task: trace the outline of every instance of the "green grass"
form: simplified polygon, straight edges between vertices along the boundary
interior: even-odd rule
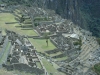
[[[5,29],[3,29],[2,32],[3,35],[6,35]]]
[[[62,54],[63,53],[59,52],[53,54],[49,54],[45,53],[46,52],[44,51],[49,51],[55,49],[56,48],[50,41],[50,39],[48,43],[49,43],[47,47],[45,40],[46,39],[35,39],[29,38],[30,42],[35,46],[38,52],[44,53],[47,55],[51,57],[54,56]],[[55,60],[59,61],[66,60],[68,58],[66,57],[62,57],[60,58],[55,58]]]
[[[40,52],[44,53],[45,51],[52,50],[56,48],[50,41],[49,39],[48,41],[48,45],[47,47],[46,40],[44,39],[35,39],[29,38],[30,42],[35,46],[38,52]]]
[[[0,0],[0,4],[2,4],[4,3]]]
[[[23,22],[26,23],[32,23],[30,19],[27,19]]]
[[[0,13],[0,27],[2,30],[7,29],[18,33],[22,35],[25,35],[34,36],[32,35],[36,36],[37,36],[37,35],[33,29],[32,28],[31,26],[31,30],[22,30],[26,28],[22,28],[20,24],[19,26],[19,23],[10,24],[6,24],[4,23],[11,22],[18,22],[15,20],[15,16],[9,13]]]
[[[5,51],[4,52],[4,53],[1,58],[0,60],[0,64],[3,64],[4,60],[5,61],[8,54],[9,48],[11,44],[10,41],[7,46]]]
[[[48,71],[48,73],[50,74],[50,73],[53,73],[53,75],[66,75],[58,71],[56,68],[57,68],[57,66],[55,67],[55,65],[53,65],[45,59],[42,59],[42,61],[47,71]],[[55,67],[55,68],[54,67]]]
[[[23,75],[37,75],[35,74],[31,73],[33,74],[29,73],[23,71],[21,72],[17,70],[14,70],[13,72],[14,74]]]
[[[42,63],[43,62],[45,67],[49,73],[53,73],[57,71],[53,66],[53,65],[46,60],[47,59],[42,59]]]
[[[67,59],[69,57],[65,56],[64,57],[58,58],[55,59],[58,61],[62,61]]]
[[[94,69],[95,72],[99,75],[100,75],[100,63],[98,64],[96,64],[93,69]]]
[[[61,52],[56,52],[58,53],[50,54],[51,57],[56,56],[62,54]]]
[[[12,75],[16,75],[12,73],[14,72],[10,71],[5,70],[7,69],[2,68],[1,70],[0,68],[0,75]]]
[[[41,70],[42,67],[40,63],[41,62],[36,62],[36,64]]]
[[[18,15],[20,18],[22,15],[20,11],[21,10],[16,9],[14,12],[14,14]],[[20,13],[20,14],[19,15],[19,13]]]
[[[13,18],[15,18],[12,14],[8,13],[0,13],[0,19],[1,23],[4,22],[4,23],[7,22],[15,22],[17,21]]]

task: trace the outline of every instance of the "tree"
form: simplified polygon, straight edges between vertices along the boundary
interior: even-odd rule
[[[46,39],[47,47],[48,45],[48,41],[50,33],[49,29],[48,31],[47,29],[44,33],[44,38]]]

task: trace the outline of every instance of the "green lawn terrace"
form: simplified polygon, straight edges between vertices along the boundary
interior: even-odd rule
[[[0,31],[0,65],[1,65],[6,62],[6,61],[9,51],[11,47],[11,43],[8,38],[8,36],[6,36],[2,35],[2,31]]]
[[[6,47],[1,57],[0,58],[0,65],[4,63],[5,63],[6,59],[7,61],[7,56],[9,52],[9,50],[11,46],[11,42],[8,42]]]
[[[15,74],[24,75],[37,75],[33,73],[32,74],[30,73],[28,73],[24,71],[23,72],[16,70],[10,72],[14,74],[17,75]]]
[[[2,68],[1,70],[0,68],[0,75],[17,75],[13,73],[6,70],[7,69]]]
[[[3,30],[7,29],[18,33],[22,35],[35,36],[37,36],[36,32],[33,30],[32,25],[33,24],[25,24],[20,25],[19,21],[15,20],[16,16],[15,16],[11,13],[0,13],[0,28]],[[17,11],[19,12],[18,9]],[[23,25],[23,27],[21,26]]]
[[[48,45],[47,47],[46,40],[47,39],[37,39],[29,38],[30,42],[35,46],[38,52],[44,53],[45,51],[52,50],[56,48],[50,41],[49,39],[48,41]]]
[[[29,40],[36,48],[38,53],[45,55],[47,57],[51,57],[53,60],[58,61],[62,61],[67,60],[68,57],[63,55],[61,51],[56,48],[51,42],[49,39],[48,44],[48,45],[47,47],[46,40],[44,39],[37,39],[29,38]]]
[[[53,62],[50,62],[50,61],[44,58],[43,57],[42,62],[43,62],[46,69],[48,71],[49,75],[67,75],[63,73],[58,71],[57,69],[60,67]]]
[[[94,64],[93,70],[99,75],[100,75],[100,63],[95,65]]]

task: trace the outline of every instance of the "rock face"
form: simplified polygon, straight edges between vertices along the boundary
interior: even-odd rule
[[[51,9],[57,11],[55,12],[64,18],[71,20],[76,24],[77,24],[83,27],[84,29],[85,27],[83,24],[83,23],[80,11],[81,0],[36,0],[38,1],[33,1],[34,5],[36,5],[40,7]]]
[[[80,0],[49,0],[47,4],[48,8],[51,9],[55,10],[56,12],[57,13],[63,17],[64,18],[70,19],[75,23],[81,25],[82,23],[80,15],[80,11],[79,6]]]

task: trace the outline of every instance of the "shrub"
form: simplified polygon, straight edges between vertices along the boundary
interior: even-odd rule
[[[100,38],[96,38],[97,41],[100,46]]]
[[[93,68],[95,72],[99,75],[100,75],[100,63],[95,65],[94,66]]]
[[[81,39],[73,43],[75,45],[80,45],[81,47],[82,43],[82,40]]]

